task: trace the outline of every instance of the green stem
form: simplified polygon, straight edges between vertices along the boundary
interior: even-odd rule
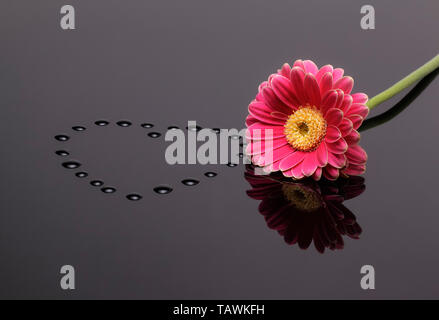
[[[403,111],[424,91],[435,78],[439,73],[439,67],[419,81],[399,102],[392,107],[386,111],[378,115],[371,118],[366,119],[358,130],[361,132],[375,127],[383,124],[391,120]]]
[[[395,95],[424,77],[439,67],[439,54],[432,59],[389,88],[369,100],[366,105],[367,105],[369,109],[372,109],[383,102],[391,98]]]

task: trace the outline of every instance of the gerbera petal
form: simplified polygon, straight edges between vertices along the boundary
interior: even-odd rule
[[[345,170],[344,168],[343,173],[350,175],[359,175],[364,173],[366,169],[366,166],[364,165],[357,165],[351,164],[353,165],[349,165]]]
[[[320,180],[322,175],[322,171],[323,171],[321,167],[318,167],[314,173],[313,176],[312,176],[315,181],[319,181]]]
[[[340,130],[335,126],[331,125],[327,128],[325,139],[326,141],[331,143],[336,141],[342,137]]]
[[[344,153],[346,152],[348,148],[348,144],[346,142],[343,138],[341,138],[335,142],[331,143],[327,143],[328,148],[329,152],[340,154]]]
[[[252,109],[258,109],[263,111],[269,114],[274,111],[263,101],[261,101],[253,100],[249,105],[249,110],[251,106]]]
[[[318,154],[315,152],[308,152],[303,160],[301,164],[302,168],[302,170],[301,168],[303,174],[308,177],[314,174],[314,173],[318,166],[318,162],[316,154]]]
[[[252,142],[246,146],[245,153],[248,155],[253,155],[267,152],[266,148],[272,148],[273,150],[281,147],[287,144],[288,143],[284,136],[283,138],[274,139],[270,141],[264,141],[266,140]]]
[[[280,169],[279,167],[281,160],[276,160],[278,161],[275,161],[271,164],[268,166],[271,172],[272,171],[279,171]]]
[[[351,107],[347,113],[347,115],[354,115],[352,114],[360,115],[363,119],[366,118],[369,112],[369,108],[365,105],[364,104],[354,103]]]
[[[353,128],[356,130],[360,127],[363,121],[363,117],[362,117],[359,115],[351,115],[347,117],[352,121],[353,125]]]
[[[366,94],[362,93],[353,93],[355,94],[351,94],[351,95],[353,99],[353,103],[357,103],[364,104],[368,101],[368,96]]]
[[[263,172],[267,173],[268,174],[272,173],[274,170],[272,170],[273,164],[270,164],[272,165],[264,166],[262,168]]]
[[[343,77],[344,71],[342,68],[336,68],[335,70],[334,68],[333,75],[333,79],[334,83]]]
[[[255,100],[260,101],[265,101],[264,96],[263,98],[262,92],[263,88],[267,87],[268,85],[268,81],[265,81],[261,83],[258,88],[258,94],[256,96]]]
[[[272,81],[272,87],[277,97],[285,104],[291,108],[296,109],[300,104],[297,97],[295,96],[291,82],[289,79],[279,75],[279,76],[274,77]]]
[[[253,155],[251,158],[252,163],[258,166],[262,166],[266,165],[264,163],[264,158],[262,154],[256,154],[258,155]]]
[[[343,112],[339,109],[335,108],[331,108],[326,112],[325,117],[327,121],[328,125],[338,126],[342,121],[343,119]]]
[[[249,114],[247,117],[245,122],[247,127],[248,127],[257,122],[258,122],[260,121],[256,119],[256,118]]]
[[[357,144],[360,140],[360,135],[358,131],[354,130],[352,130],[348,135],[344,136],[345,141],[350,145]]]
[[[303,160],[307,153],[305,152],[297,151],[289,155],[282,160],[281,161],[279,167],[280,170],[285,171],[297,165]]]
[[[323,96],[322,103],[320,109],[324,115],[327,111],[328,110],[332,108],[335,108],[338,97],[338,94],[336,90],[329,90],[331,91],[327,91],[325,95]]]
[[[349,94],[352,90],[354,83],[354,81],[352,77],[348,76],[344,77],[334,82],[334,88],[338,88],[342,90],[345,94]]]
[[[349,111],[352,105],[353,100],[351,96],[348,94],[346,95],[344,95],[344,99],[343,100],[340,108],[343,112],[345,115]]]
[[[273,112],[274,111],[277,111],[285,113],[289,112],[290,108],[281,101],[275,93],[273,89],[269,87],[265,87],[262,91],[263,96],[267,106],[271,108]]]
[[[302,172],[302,165],[300,162],[300,164],[296,166],[291,169],[292,176],[296,179],[300,179],[304,177],[304,176]]]
[[[282,174],[286,177],[293,177],[292,169],[290,169],[286,171],[282,171]]]
[[[251,159],[252,163],[256,165],[261,165],[260,160],[263,157],[259,154],[252,156]]]
[[[262,91],[263,88],[267,86],[268,86],[268,81],[263,81],[258,87],[258,91]]]
[[[267,80],[269,85],[268,86],[272,85],[271,84],[271,82],[273,78],[274,77],[278,74],[270,74]]]
[[[318,84],[314,75],[310,73],[305,74],[304,84],[305,92],[307,97],[307,101],[311,104],[309,105],[318,106],[321,104],[320,91]]]
[[[336,104],[336,108],[337,108],[341,109],[345,94],[344,94],[343,90],[339,89],[334,89],[337,91],[338,95]]]
[[[338,126],[339,129],[343,137],[349,135],[353,129],[353,124],[351,120],[345,117],[342,121]]]
[[[367,155],[363,148],[358,145],[354,145],[350,146],[346,153],[347,158],[349,161],[349,163],[360,165],[365,164],[367,160]]]
[[[336,180],[339,176],[339,169],[332,167],[334,166],[329,165],[324,168],[323,169],[323,174],[325,178],[332,181]]]
[[[299,59],[295,61],[293,65],[293,69],[294,67],[298,67],[301,68],[304,72],[305,70],[305,68],[303,60]]]
[[[275,118],[279,119],[284,120],[284,124],[287,119],[288,119],[288,115],[284,113],[276,111],[272,112],[271,111],[270,115]]]
[[[329,153],[328,158],[328,163],[332,166],[336,168],[343,168],[346,164],[346,156],[343,154]]]
[[[331,78],[332,78],[333,66],[328,64],[320,68],[316,75],[316,78],[319,84],[321,80],[324,75],[329,72],[331,74]]]
[[[279,74],[287,78],[289,78],[290,72],[291,72],[291,68],[289,64],[288,63],[284,63],[286,64],[283,64],[282,68],[278,71]]]
[[[282,126],[270,126],[260,122],[257,122],[248,127],[246,131],[246,138],[250,140],[264,140],[267,138],[274,138],[272,139],[279,138],[285,136],[284,131],[284,127]]]
[[[274,117],[271,114],[270,109],[266,107],[265,103],[256,101],[250,104],[248,110],[251,115],[255,118],[262,122],[269,124],[277,125],[281,126],[284,125],[285,121]]]
[[[304,70],[298,67],[293,67],[291,71],[290,77],[294,94],[298,98],[298,102],[301,104],[305,104],[306,102],[306,97],[304,93],[304,82],[305,74]]]
[[[279,148],[272,150],[272,152],[268,152],[264,154],[263,153],[262,165],[268,165],[276,162],[281,160],[287,156],[295,151],[291,146],[287,144]]]
[[[333,78],[332,73],[328,72],[324,74],[319,81],[320,93],[322,97],[326,94],[325,93],[332,89],[333,85]]]
[[[257,93],[255,100],[258,101],[265,101],[265,98],[263,96],[262,91],[261,91]]]
[[[322,141],[321,143],[315,152],[316,152],[316,156],[318,163],[319,167],[325,167],[328,162],[328,152],[327,147],[325,141]]]
[[[315,76],[317,74],[318,70],[318,68],[313,61],[309,60],[305,60],[303,63],[305,68],[305,72],[307,73],[311,73]]]

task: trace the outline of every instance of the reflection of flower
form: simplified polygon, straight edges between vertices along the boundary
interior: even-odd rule
[[[341,172],[343,176],[360,174],[365,171],[366,153],[358,144],[360,136],[357,131],[369,111],[365,104],[368,99],[367,95],[360,93],[351,94],[354,81],[350,76],[343,76],[344,70],[327,65],[319,69],[311,60],[297,60],[292,68],[286,63],[277,73],[272,75],[259,86],[259,92],[249,106],[249,114],[246,120],[248,144],[246,151],[252,158],[252,162],[256,165],[263,166],[266,172],[281,171],[284,176],[299,179],[312,176],[317,181],[323,176],[330,180],[336,180]],[[271,131],[273,137],[269,136],[267,129]],[[272,143],[267,141],[272,138]]]
[[[297,243],[301,249],[307,249],[313,240],[316,248],[319,252],[323,253],[326,247],[332,250],[343,248],[344,244],[342,236],[346,235],[357,240],[362,231],[353,213],[342,204],[343,201],[360,195],[365,189],[364,178],[357,176],[346,178],[341,178],[336,181],[331,181],[323,179],[318,182],[311,179],[303,180],[299,182],[287,181],[280,175],[273,174],[269,176],[255,175],[253,167],[249,165],[244,176],[253,188],[246,193],[253,199],[262,200],[259,206],[259,211],[264,216],[269,228],[276,230],[283,236],[286,243],[292,245]]]

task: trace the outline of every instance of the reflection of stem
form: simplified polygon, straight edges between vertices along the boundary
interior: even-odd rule
[[[424,77],[439,67],[439,54],[432,59],[392,86],[386,90],[377,95],[372,98],[367,102],[367,106],[372,109],[383,102],[389,99],[401,91],[413,84],[417,81]]]
[[[395,117],[411,104],[435,78],[439,72],[439,68],[438,68],[432,72],[425,77],[402,99],[395,105],[391,108],[385,112],[379,115],[366,120],[363,123],[359,129],[359,131],[363,131],[375,127],[388,121]]]

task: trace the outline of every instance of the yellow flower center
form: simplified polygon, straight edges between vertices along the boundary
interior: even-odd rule
[[[302,211],[311,212],[316,210],[322,206],[322,202],[318,196],[315,192],[307,189],[296,184],[292,184],[284,183],[282,186],[282,191],[286,200],[288,200],[293,206]]]
[[[297,150],[309,152],[315,150],[323,139],[326,133],[327,124],[321,112],[316,107],[307,105],[309,106],[301,107],[296,111],[290,115],[284,126],[284,131],[287,141]]]

